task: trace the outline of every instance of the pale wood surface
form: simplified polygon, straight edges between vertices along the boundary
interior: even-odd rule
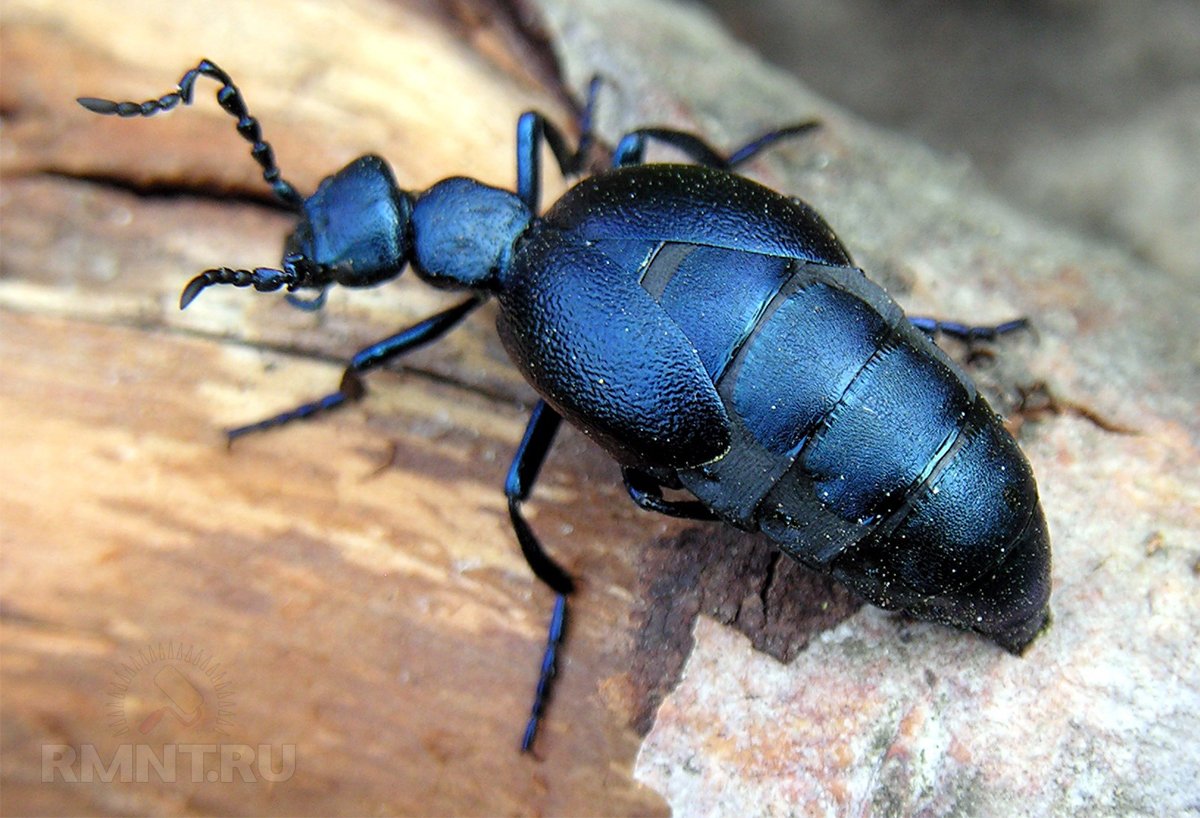
[[[366,402],[320,421],[246,440],[227,452],[219,431],[329,391],[352,351],[451,301],[411,278],[369,292],[335,294],[319,316],[243,291],[208,291],[184,314],[175,308],[180,287],[201,268],[274,264],[290,219],[270,204],[244,144],[202,80],[194,107],[143,122],[91,116],[72,102],[78,94],[144,99],[165,93],[203,55],[233,73],[291,180],[304,191],[363,151],[385,155],[404,186],[416,189],[454,173],[512,185],[513,124],[520,110],[535,106],[566,122],[561,89],[543,88],[484,21],[413,12],[402,3],[74,3],[4,4],[2,90],[5,115],[0,423],[2,544],[4,805],[7,813],[428,814],[654,814],[665,806],[630,778],[639,737],[629,725],[643,701],[631,690],[636,564],[642,546],[670,529],[627,503],[615,467],[589,442],[568,430],[544,471],[530,518],[581,583],[564,673],[535,759],[517,754],[552,597],[529,575],[509,529],[500,488],[533,396],[508,364],[486,309],[443,343],[413,355],[401,372],[374,375]],[[278,784],[204,782],[42,783],[41,747],[94,745],[103,759],[133,740],[110,725],[110,688],[125,666],[156,646],[193,648],[219,661],[233,704],[224,735],[213,737],[167,719],[153,732],[153,746],[205,741],[296,746],[296,773]]]

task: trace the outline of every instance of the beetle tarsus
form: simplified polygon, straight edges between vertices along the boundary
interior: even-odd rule
[[[360,384],[357,390],[344,388],[316,400],[271,417],[250,424],[226,430],[227,445],[232,446],[234,441],[247,435],[261,432],[332,410],[360,398],[364,393]],[[343,386],[346,386],[346,379],[343,379]]]
[[[982,340],[991,341],[1003,335],[1031,328],[1028,320],[1025,316],[994,325],[984,325],[976,326],[953,321],[946,321],[924,316],[909,316],[909,322],[918,329],[931,337],[941,334],[969,343]]]
[[[538,680],[529,718],[521,742],[520,749],[522,753],[530,753],[546,708],[550,698],[552,682],[557,673],[557,665],[558,651],[564,639],[567,617],[567,597],[563,594],[557,594],[552,614]]]
[[[624,135],[613,152],[613,167],[627,167],[642,164],[649,139],[669,146],[683,153],[696,163],[723,170],[731,171],[782,140],[806,134],[820,126],[819,121],[809,120],[774,130],[753,139],[744,145],[725,155],[694,134],[674,129],[655,127],[637,129]]]

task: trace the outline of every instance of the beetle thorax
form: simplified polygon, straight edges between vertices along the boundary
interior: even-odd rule
[[[516,240],[529,225],[533,216],[524,203],[511,192],[491,187],[471,179],[456,177],[440,182],[418,197],[413,211],[414,269],[421,278],[436,286],[454,289],[495,290],[500,276],[508,266]]]

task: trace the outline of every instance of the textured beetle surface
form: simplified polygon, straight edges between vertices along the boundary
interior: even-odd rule
[[[907,318],[885,292],[867,279],[823,220],[809,207],[729,171],[778,140],[809,130],[810,123],[771,132],[724,157],[693,135],[656,127],[632,131],[617,143],[613,168],[584,179],[539,216],[540,149],[547,142],[564,174],[577,174],[589,144],[594,82],[576,150],[544,117],[530,111],[518,121],[517,192],[508,192],[465,178],[450,178],[423,192],[403,192],[381,158],[364,156],[324,181],[308,199],[285,181],[236,87],[221,69],[206,60],[181,78],[177,91],[142,104],[80,99],[93,112],[143,117],[189,102],[199,76],[223,83],[217,99],[237,124],[278,198],[297,212],[299,223],[279,268],[210,269],[191,280],[180,301],[184,307],[209,285],[228,284],[266,291],[316,288],[319,298],[301,305],[318,308],[328,285],[369,286],[395,277],[407,266],[435,287],[470,290],[471,298],[361,351],[352,359],[337,393],[230,433],[231,437],[307,417],[362,396],[359,375],[443,335],[491,295],[500,301],[499,330],[507,351],[543,400],[536,406],[505,485],[514,530],[530,567],[557,595],[532,713],[521,746],[530,749],[548,696],[574,583],[543,549],[520,512],[563,417],[620,461],[631,496],[645,508],[676,516],[723,520],[747,531],[762,530],[793,558],[837,578],[876,605],[985,634],[1012,652],[1022,650],[1048,621],[1050,550],[1030,465],[970,380],[928,337],[937,322]],[[670,143],[699,164],[642,164],[647,140]],[[1021,322],[995,328],[943,327],[966,337],[996,336]],[[665,500],[662,488],[687,490],[693,500]]]
[[[1048,590],[1049,544],[1030,468],[992,410],[957,366],[908,320],[888,296],[850,264],[844,251],[803,206],[741,177],[699,166],[643,165],[594,176],[569,191],[519,245],[511,266],[499,280],[501,334],[514,360],[548,402],[629,465],[651,470],[666,484],[680,483],[724,519],[746,530],[762,529],[796,559],[834,575],[875,604],[986,633],[1013,650],[1024,646],[1042,625]]]

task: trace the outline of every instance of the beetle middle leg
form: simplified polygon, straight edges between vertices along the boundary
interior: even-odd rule
[[[343,374],[338,390],[319,399],[257,422],[228,430],[226,434],[229,443],[247,434],[262,431],[328,411],[361,398],[366,392],[360,376],[412,350],[438,339],[457,324],[483,302],[479,297],[472,297],[446,310],[429,317],[389,337],[362,349],[352,357]]]
[[[622,474],[625,486],[633,501],[642,509],[674,517],[702,521],[711,521],[720,519],[714,512],[698,500],[688,500],[676,501],[668,500],[663,497],[663,484],[653,475],[635,468],[623,467]]]
[[[674,147],[699,164],[724,170],[732,170],[783,139],[799,136],[819,127],[819,121],[812,120],[799,123],[762,134],[726,155],[711,146],[698,136],[681,130],[654,127],[637,129],[626,134],[622,137],[613,153],[612,163],[615,168],[643,164],[647,140],[655,140]]]
[[[571,149],[564,134],[542,114],[536,111],[527,111],[518,118],[517,129],[517,194],[534,213],[538,213],[541,191],[541,161],[540,152],[543,142],[549,146],[564,177],[577,176],[582,169],[594,139],[592,128],[593,113],[601,81],[598,76],[591,79],[587,99],[579,118],[580,138],[575,148]]]
[[[550,693],[551,684],[557,669],[557,654],[565,632],[567,609],[567,596],[574,591],[574,581],[544,550],[521,513],[520,504],[529,497],[561,421],[561,416],[540,399],[535,406],[506,478],[505,488],[510,518],[524,557],[535,575],[556,593],[547,640],[529,719],[521,743],[521,752],[530,751]]]

